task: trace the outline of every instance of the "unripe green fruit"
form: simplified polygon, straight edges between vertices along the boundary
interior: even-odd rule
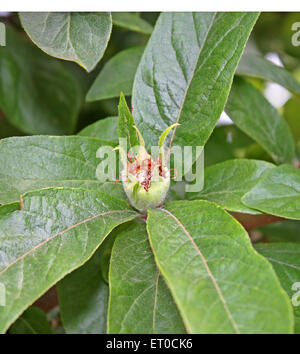
[[[124,168],[121,173],[121,177],[124,190],[129,200],[133,207],[142,212],[144,212],[149,208],[154,208],[159,206],[164,202],[170,186],[170,172],[165,162],[163,145],[166,137],[172,128],[179,124],[172,124],[161,136],[158,143],[159,151],[159,156],[154,159],[147,152],[144,146],[144,141],[142,136],[136,127],[140,144],[138,147],[138,153],[128,161],[125,153],[126,152],[120,149],[121,156],[123,156],[123,162]]]
[[[165,199],[170,186],[170,175],[168,170],[166,169],[165,177],[159,177],[157,181],[152,181],[148,190],[138,182],[133,182],[129,179],[123,181],[123,186],[126,194],[131,204],[138,210],[142,212],[146,211],[149,208],[154,208],[162,204]]]

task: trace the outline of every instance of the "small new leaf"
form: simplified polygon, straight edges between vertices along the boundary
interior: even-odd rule
[[[136,126],[134,126],[135,129],[137,133],[139,144],[139,145],[144,147],[145,145],[145,143],[143,137],[140,132]]]
[[[135,123],[133,117],[129,109],[124,95],[121,91],[120,98],[120,99],[118,107],[119,115],[119,119],[118,128],[119,138],[126,138],[130,148],[134,146],[139,145],[139,141],[137,137],[135,127],[134,129]]]
[[[177,126],[181,125],[178,123],[174,123],[176,124],[173,124],[166,129],[161,135],[159,139],[159,148],[160,150],[163,146],[166,138],[170,131]]]

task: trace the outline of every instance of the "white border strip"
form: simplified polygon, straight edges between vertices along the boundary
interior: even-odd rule
[[[276,1],[248,0],[247,2],[238,0],[211,0],[207,1],[195,0],[176,1],[172,0],[152,0],[148,1],[136,0],[86,0],[82,1],[66,0],[58,0],[44,1],[28,0],[24,1],[20,0],[1,0],[0,12],[7,11],[288,11],[295,12],[300,11],[300,2],[293,0]]]

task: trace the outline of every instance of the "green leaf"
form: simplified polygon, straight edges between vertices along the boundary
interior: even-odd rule
[[[32,306],[25,311],[22,315],[12,326],[9,331],[10,334],[52,334],[52,330],[46,315],[42,310],[34,306]]]
[[[73,61],[80,65],[89,72],[93,69],[102,57],[106,48],[110,37],[112,26],[111,14],[106,12],[98,13],[68,12],[24,12],[19,14],[22,25],[28,35],[37,46],[49,55],[62,59]]]
[[[285,220],[281,222],[277,222],[273,224],[266,225],[261,227],[255,230],[263,234],[264,238],[267,242],[300,242],[300,221],[294,220]]]
[[[137,132],[135,128],[135,123],[132,115],[127,105],[125,97],[123,93],[121,93],[120,97],[119,106],[118,104],[119,115],[118,128],[119,138],[126,138],[127,140],[128,148],[139,145],[139,141],[137,136]]]
[[[31,134],[69,134],[73,132],[75,128],[81,102],[81,92],[78,82],[62,64],[44,54],[23,37],[7,26],[7,46],[3,47],[0,46],[0,65],[1,69],[0,78],[0,105],[10,123],[22,131]]]
[[[283,116],[290,128],[290,129],[295,141],[298,141],[300,138],[300,118],[299,114],[300,110],[300,102],[299,98],[291,98],[291,99],[287,101],[283,108]]]
[[[285,69],[276,65],[262,57],[252,54],[244,54],[240,61],[237,69],[236,74],[250,77],[259,78],[265,80],[272,81],[297,94],[300,94],[300,83]]]
[[[0,258],[0,282],[6,287],[6,307],[0,307],[0,332],[5,332],[9,325],[16,320],[23,311],[46,291],[70,272],[84,264],[93,254],[108,234],[117,226],[136,217],[137,213],[130,208],[127,203],[114,198],[103,193],[81,189],[56,188],[58,189],[45,189],[23,195],[23,209],[1,217],[0,222],[0,247],[2,251]]]
[[[112,251],[113,246],[116,238],[120,232],[121,231],[123,227],[124,229],[128,227],[128,223],[124,224],[117,227],[111,232],[110,237],[105,239],[105,240],[101,246],[100,251],[100,266],[102,277],[106,284],[109,284],[109,270]]]
[[[80,131],[77,135],[81,136],[92,137],[105,140],[114,141],[117,145],[118,141],[118,132],[117,128],[118,124],[118,117],[109,117],[100,120],[86,127]]]
[[[158,333],[162,334],[171,333],[185,333],[185,329],[175,304],[168,288],[155,263],[146,232],[145,223],[132,222],[118,235],[113,248],[111,262],[109,277],[110,283],[110,292],[108,326],[108,333],[130,333],[134,334],[141,333]]]
[[[128,12],[113,12],[112,15],[113,24],[120,27],[145,34],[151,34],[153,28],[148,22],[141,18],[136,14],[135,14]]]
[[[144,50],[144,46],[138,46],[121,51],[113,57],[107,62],[87,93],[86,101],[93,101],[119,97],[121,91],[127,96],[132,95],[132,90],[134,78],[137,68]]]
[[[174,144],[179,145],[204,145],[209,137],[224,107],[230,88],[236,67],[252,28],[258,16],[257,13],[174,13],[170,12],[161,14],[146,48],[136,74],[134,83],[132,100],[134,109],[133,114],[138,127],[143,135],[148,146],[155,146],[162,132],[173,123],[181,123],[180,127],[173,132]]]
[[[53,136],[33,136],[31,137],[7,138],[0,141],[0,203],[6,203],[19,200],[22,193],[32,190],[54,186],[82,187],[90,189],[98,189],[102,184],[96,179],[96,169],[101,160],[95,155],[100,146],[115,146],[115,143],[99,139],[76,136],[57,137]]]
[[[97,188],[96,187],[96,186],[88,188],[91,189],[95,189],[99,191],[109,195],[120,200],[122,200],[128,202],[128,199],[125,193],[122,185],[121,182],[105,182]]]
[[[145,142],[142,135],[136,126],[135,124],[133,127],[135,129],[139,145],[145,147]]]
[[[274,161],[272,158],[266,151],[262,146],[254,142],[254,143],[248,146],[244,153],[245,158],[251,159],[262,160],[267,161],[273,163]]]
[[[290,163],[294,155],[295,148],[292,136],[287,124],[278,113],[276,109],[268,102],[261,92],[244,79],[240,78],[235,78],[226,107],[226,112],[238,127],[252,138],[264,148],[270,155],[276,163]]]
[[[222,207],[233,212],[241,212],[253,214],[260,213],[257,211],[249,208],[244,205],[241,200],[242,196],[258,183],[257,182],[261,179],[265,172],[275,167],[273,164],[264,161],[254,160],[247,160],[240,159],[236,160],[229,160],[206,168],[204,174],[204,187],[200,192],[194,193],[186,193],[187,198],[191,200],[199,199],[203,199],[215,202]]]
[[[92,258],[79,268],[68,275],[57,284],[60,312],[64,328],[66,333],[75,334],[99,334],[106,333],[106,325],[108,297],[108,287],[102,278],[101,269],[101,246],[92,257]]]
[[[206,145],[205,146],[205,152],[204,156],[205,162],[205,166],[207,167],[214,164],[225,161],[229,159],[240,158],[244,158],[246,153],[247,148],[253,143],[253,140],[251,139],[234,125],[223,125],[215,128]]]
[[[293,326],[293,317],[289,299],[281,287],[271,266],[253,250],[247,233],[237,221],[214,203],[203,201],[181,201],[168,203],[165,209],[152,209],[148,211],[147,225],[150,241],[157,264],[168,284],[188,330],[191,333],[291,333]]]
[[[10,123],[9,123],[7,119],[3,119],[1,116],[1,112],[0,115],[0,139],[12,136],[20,136],[24,135],[22,132],[17,129]]]
[[[263,179],[256,184],[249,192],[244,195],[242,202],[247,206],[261,211],[270,214],[291,219],[300,219],[300,170],[290,165],[282,165],[267,172]]]
[[[18,210],[20,210],[20,203],[18,202],[14,202],[16,203],[11,203],[3,205],[0,205],[0,219],[3,215],[4,216],[11,213],[12,212]]]
[[[295,295],[296,289],[293,290],[292,287],[294,283],[299,282],[300,278],[300,245],[295,243],[277,243],[275,244],[270,244],[266,245],[262,244],[256,244],[255,247],[258,252],[268,259],[268,261],[272,264],[283,287],[291,299]],[[300,306],[296,306],[298,307],[294,307],[295,323],[295,333],[300,335]]]
[[[166,129],[161,135],[159,139],[159,142],[158,143],[159,149],[163,148],[164,144],[165,141],[167,136],[173,128],[174,128],[179,125],[181,124],[176,123],[174,124],[173,124]]]

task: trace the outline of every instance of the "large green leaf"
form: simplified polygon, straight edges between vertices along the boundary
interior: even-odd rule
[[[92,101],[105,99],[119,97],[121,91],[127,96],[132,94],[133,80],[140,60],[144,50],[144,46],[138,46],[121,51],[107,62],[102,70],[89,90],[86,97],[87,101]]]
[[[49,322],[45,313],[40,309],[36,307],[32,306],[25,311],[22,315],[12,326],[9,331],[10,334],[52,334],[52,330]]]
[[[145,34],[151,34],[153,28],[148,22],[141,18],[136,14],[128,12],[113,12],[112,15],[113,24],[120,27]]]
[[[40,48],[48,54],[55,57],[76,62],[88,71],[92,70],[103,56],[110,37],[112,26],[112,21],[110,13],[60,12],[25,12],[20,14],[20,19],[23,27],[33,42]]]
[[[8,327],[22,312],[48,289],[70,272],[80,266],[88,260],[108,234],[118,225],[134,218],[137,214],[127,203],[99,192],[80,189],[56,188],[58,189],[46,189],[29,193],[23,196],[22,210],[15,211],[0,218],[0,282],[6,287],[6,307],[0,307],[0,332],[4,332]]]
[[[186,325],[189,333],[291,333],[293,326],[293,317],[289,299],[281,287],[271,266],[253,250],[247,233],[237,221],[215,204],[207,201],[181,201],[167,204],[165,209],[152,209],[148,211],[147,225],[150,241],[157,264],[168,284]]]
[[[118,123],[118,117],[109,117],[100,120],[86,127],[80,131],[77,135],[90,137],[94,137],[100,139],[114,141],[117,145],[118,141],[118,129],[117,131]]]
[[[283,165],[273,169],[266,173],[265,177],[258,182],[242,199],[242,201],[245,205],[269,214],[292,219],[300,219],[300,170],[290,165]]]
[[[134,334],[141,333],[185,333],[185,329],[175,304],[168,288],[165,282],[156,266],[152,252],[149,243],[144,222],[132,222],[130,226],[126,225],[126,228],[118,235],[113,248],[109,277],[110,285],[110,294],[108,324],[108,333],[130,333]]]
[[[263,161],[255,160],[247,160],[240,159],[236,160],[229,160],[206,168],[204,174],[204,187],[200,192],[194,193],[186,193],[187,198],[191,200],[198,199],[203,199],[215,202],[219,205],[228,210],[236,212],[241,212],[253,214],[259,213],[258,211],[248,208],[242,203],[241,199],[244,194],[254,187],[264,174],[268,170],[275,167],[273,164]]]
[[[291,299],[295,295],[297,289],[292,289],[293,284],[300,281],[300,245],[295,243],[277,243],[275,244],[270,244],[266,245],[262,244],[256,244],[255,247],[257,251],[267,258],[270,263],[272,264],[283,287]],[[295,323],[295,333],[300,334],[300,305],[294,307]]]
[[[69,134],[73,132],[75,128],[81,100],[81,92],[77,81],[63,65],[40,51],[22,36],[18,34],[8,26],[7,28],[7,46],[3,47],[0,46],[0,105],[6,116],[11,123],[20,130],[30,134]]]
[[[59,303],[60,313],[64,328],[67,333],[82,334],[97,334],[106,333],[106,325],[108,298],[108,286],[104,281],[101,272],[101,246],[92,257],[92,258],[79,268],[68,275],[57,284],[59,299]]]
[[[97,189],[101,186],[100,182],[96,179],[96,169],[101,160],[95,155],[100,146],[115,146],[115,143],[99,139],[75,136],[58,137],[50,136],[35,136],[31,137],[9,138],[0,140],[0,203],[5,203],[19,200],[21,194],[27,191],[53,186],[58,186],[81,187],[92,189]]]
[[[226,107],[226,112],[238,127],[256,141],[268,152],[275,162],[280,163],[287,163],[291,162],[294,155],[295,148],[292,136],[287,124],[277,111],[266,99],[261,92],[248,82],[241,78],[235,78]]]
[[[181,124],[177,129],[173,144],[184,145],[204,145],[209,137],[224,107],[229,91],[234,73],[245,44],[258,15],[254,13],[174,13],[170,12],[161,14],[146,48],[135,77],[133,92],[133,112],[135,120],[148,146],[155,146],[161,133],[172,124],[177,122]]]
[[[291,91],[295,93],[300,94],[300,83],[285,69],[276,65],[262,57],[252,54],[244,54],[240,61],[237,69],[236,74],[250,77],[261,78],[265,80],[273,81],[277,83]]]

